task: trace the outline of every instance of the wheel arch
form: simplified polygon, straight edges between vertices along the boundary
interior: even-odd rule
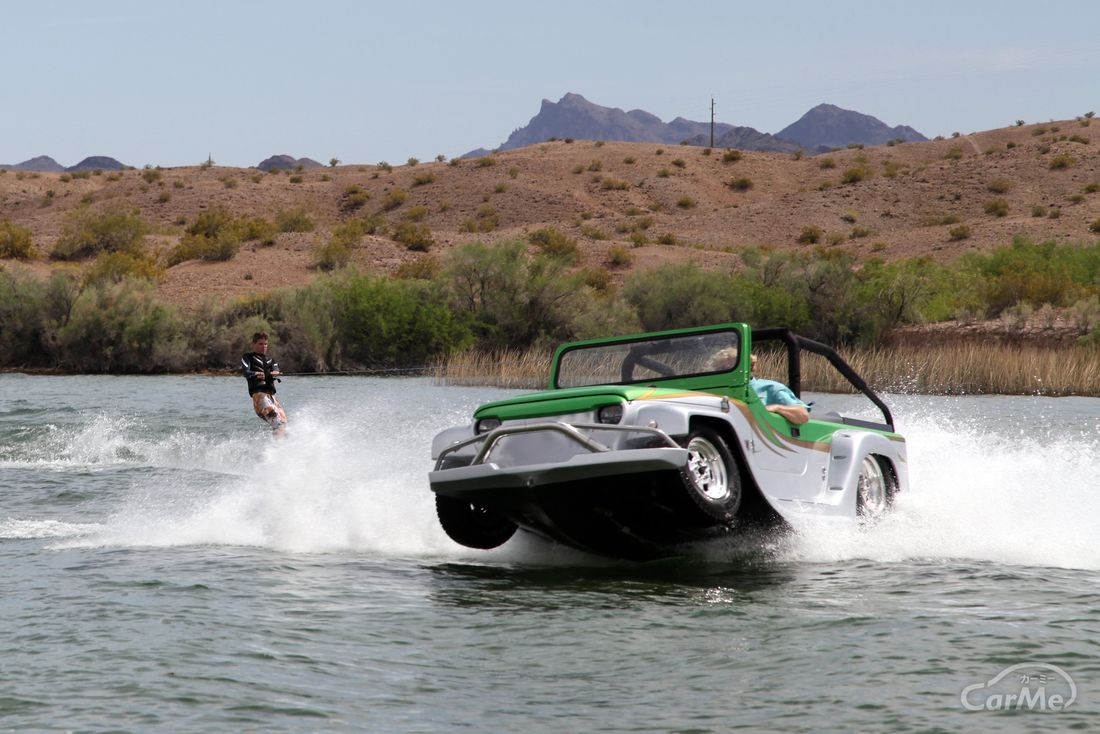
[[[730,422],[717,417],[702,415],[692,415],[689,419],[689,433],[701,427],[706,427],[715,431],[725,439],[736,463],[741,484],[742,498],[741,509],[738,514],[744,519],[757,523],[772,524],[781,521],[781,517],[765,498],[750,467],[744,452],[744,447],[740,438]]]

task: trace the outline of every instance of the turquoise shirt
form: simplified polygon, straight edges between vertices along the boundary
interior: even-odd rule
[[[762,402],[766,405],[792,405],[805,407],[809,409],[808,405],[802,401],[784,384],[773,380],[753,378],[750,381],[750,387],[755,391]]]

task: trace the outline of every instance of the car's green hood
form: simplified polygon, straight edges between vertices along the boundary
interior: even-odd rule
[[[683,388],[661,388],[645,385],[605,385],[598,386],[561,389],[527,394],[503,400],[487,403],[479,407],[474,415],[475,419],[490,417],[507,420],[579,413],[598,409],[603,406],[645,397],[651,399],[686,394]]]

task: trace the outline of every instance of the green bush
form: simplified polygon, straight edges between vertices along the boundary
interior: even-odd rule
[[[29,259],[36,256],[36,252],[33,246],[31,230],[16,224],[7,218],[0,218],[0,259]]]
[[[67,220],[51,255],[54,259],[67,260],[81,259],[102,252],[140,252],[149,227],[142,217],[134,211],[122,205],[115,205],[97,213],[85,206],[74,211]]]
[[[1009,209],[1008,202],[1002,198],[996,198],[986,202],[983,206],[985,213],[998,217],[1002,217],[1007,216]]]
[[[563,260],[540,253],[531,255],[523,241],[510,241],[491,246],[475,242],[454,248],[447,255],[441,277],[454,312],[465,315],[482,348],[526,348],[538,342],[560,342],[574,337],[577,333],[576,320],[590,303],[581,276],[568,273],[569,264]]]
[[[383,197],[381,206],[383,211],[391,211],[401,206],[405,201],[407,197],[406,192],[398,188],[387,192]]]
[[[407,208],[402,218],[407,221],[418,222],[423,220],[429,213],[428,207],[423,205],[418,205]]]
[[[1061,170],[1066,169],[1074,165],[1076,161],[1072,156],[1064,153],[1054,155],[1049,164],[1049,168],[1052,170]]]
[[[731,163],[739,161],[744,157],[740,150],[732,149],[728,149],[723,153],[722,160],[723,163]]]
[[[299,208],[291,210],[279,210],[276,214],[275,221],[275,225],[278,230],[285,233],[296,232],[308,232],[313,231],[316,225],[314,221],[304,209]]]
[[[369,192],[359,185],[352,185],[347,187],[341,197],[340,204],[340,210],[345,213],[353,212],[364,206],[371,198]]]
[[[427,252],[434,243],[431,232],[426,224],[407,221],[402,221],[395,226],[392,236],[394,240],[405,245],[409,251]]]
[[[962,224],[948,230],[949,236],[952,241],[958,241],[969,238],[971,235],[971,231],[969,225]]]
[[[574,263],[579,260],[580,254],[577,241],[553,227],[545,227],[528,234],[528,240],[542,252],[552,257],[563,259],[567,262]]]
[[[1012,182],[1004,178],[998,178],[991,181],[987,184],[987,190],[991,192],[991,193],[1004,194],[1012,189]]]
[[[95,373],[180,371],[192,368],[194,363],[187,347],[182,325],[174,310],[156,300],[153,285],[146,280],[125,279],[118,282],[103,282],[85,289],[74,300],[69,318],[55,333],[58,364],[64,369]]]
[[[815,225],[810,225],[802,228],[797,240],[800,244],[814,244],[818,243],[824,234],[823,230]]]
[[[741,177],[731,180],[728,185],[731,189],[737,192],[746,192],[753,188],[753,182],[748,177]]]
[[[104,283],[116,283],[129,279],[141,279],[158,282],[164,278],[165,269],[147,254],[136,254],[128,252],[101,252],[89,268],[82,274],[82,283],[86,286],[92,286]]]
[[[414,186],[421,186],[429,184],[435,181],[436,179],[435,175],[430,171],[426,171],[414,175],[412,181]]]
[[[829,169],[833,169],[837,166],[834,158],[828,157],[824,157],[819,160],[818,163],[819,168],[825,170]]]
[[[608,263],[614,267],[623,267],[632,264],[634,257],[630,251],[621,246],[612,246],[608,253]]]
[[[677,206],[682,209],[686,210],[695,208],[697,204],[696,200],[690,196],[684,195],[677,200]]]

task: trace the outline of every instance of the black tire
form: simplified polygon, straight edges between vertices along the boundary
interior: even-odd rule
[[[880,458],[872,454],[862,457],[859,473],[857,477],[856,498],[857,517],[864,523],[875,523],[887,514],[892,506],[896,485],[893,474]]]
[[[689,453],[689,461],[682,473],[684,495],[690,502],[691,506],[700,512],[709,522],[732,523],[742,503],[742,491],[739,467],[725,439],[715,429],[700,427],[691,432],[684,444]]]
[[[510,539],[517,530],[517,525],[509,519],[466,501],[451,497],[436,495],[436,506],[437,516],[444,531],[455,542],[467,547],[486,550],[498,547]]]

